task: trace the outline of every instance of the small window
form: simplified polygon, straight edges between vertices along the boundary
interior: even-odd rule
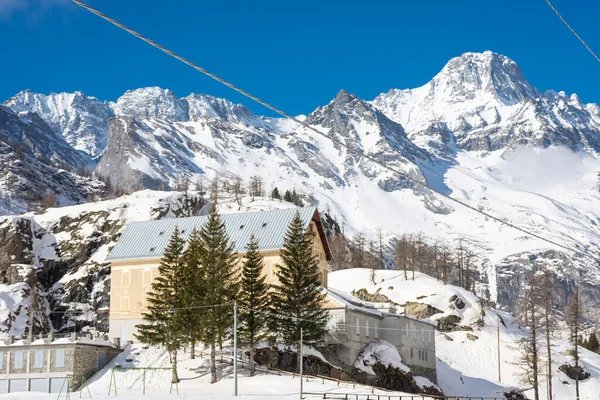
[[[432,341],[432,331],[430,328],[428,331],[428,341],[431,345]]]
[[[183,229],[182,231],[181,229],[181,234],[184,234],[185,233],[185,229]]]
[[[413,329],[414,335],[414,339],[417,339],[417,328],[415,325]]]
[[[360,321],[357,317],[356,322],[356,335],[360,335]]]
[[[410,325],[409,327],[409,322],[405,322],[405,336],[408,337],[409,335]]]
[[[15,369],[19,369],[23,368],[23,351],[16,351],[14,354],[14,365]]]
[[[429,361],[428,360],[427,352],[424,352],[424,357],[425,355],[424,359],[425,357],[425,361]]]
[[[239,229],[243,229],[244,227],[244,225],[241,225]]]
[[[377,340],[378,336],[378,325],[376,324],[374,324],[374,336]]]
[[[154,252],[155,251],[155,247],[151,247],[149,250],[149,252]]]
[[[56,350],[55,351],[55,367],[61,368],[65,366],[65,350],[63,349],[58,349]]]
[[[130,287],[131,285],[131,272],[129,271],[123,271],[121,277],[121,286],[124,287]]]
[[[147,286],[151,285],[152,279],[152,271],[150,270],[144,270],[143,273],[143,285]]]
[[[267,222],[264,222],[262,225],[263,228],[267,226]]]
[[[36,350],[34,354],[34,368],[43,368],[43,351],[41,350]]]
[[[419,349],[418,354],[418,359],[421,360],[421,352]]]
[[[413,358],[413,349],[410,349],[410,357]]]
[[[424,335],[424,330],[425,329],[421,328],[421,339],[424,343],[425,340]]]
[[[121,299],[121,311],[126,312],[130,311],[130,297],[128,296],[123,296]]]
[[[4,358],[4,352],[1,352],[0,350],[0,370],[3,370],[4,366],[3,364]]]
[[[164,235],[164,231],[160,231],[159,233],[159,237],[160,236]]]
[[[369,321],[367,320],[365,320],[365,336],[368,337],[369,335]]]

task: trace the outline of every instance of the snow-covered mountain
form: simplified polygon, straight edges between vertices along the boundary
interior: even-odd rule
[[[599,175],[600,167],[600,108],[559,92],[541,92],[528,83],[515,62],[497,53],[467,53],[451,60],[431,81],[418,89],[394,89],[369,102],[341,90],[332,101],[305,116],[306,123],[325,132],[324,137],[289,120],[257,116],[243,106],[207,95],[193,94],[179,99],[172,91],[153,87],[128,91],[115,102],[103,102],[80,93],[42,95],[24,91],[5,102],[4,111],[22,122],[9,124],[0,119],[1,141],[8,158],[17,155],[16,142],[28,143],[38,135],[49,148],[43,152],[75,168],[84,163],[124,190],[170,188],[183,177],[192,179],[238,176],[247,182],[252,175],[262,176],[268,188],[294,189],[306,195],[313,195],[321,208],[345,223],[347,235],[364,230],[368,237],[381,227],[388,236],[422,231],[431,241],[438,240],[451,245],[460,237],[479,249],[481,277],[492,300],[511,307],[533,265],[550,267],[557,275],[561,306],[581,276],[584,296],[594,311],[600,304],[595,294],[600,284],[600,227]],[[529,236],[491,220],[412,183],[406,176],[476,207],[576,250],[571,252]],[[27,205],[26,191],[14,191],[10,184],[0,180],[0,189]],[[27,119],[37,118],[39,130],[22,136]],[[363,153],[402,173],[393,172],[364,157]],[[18,179],[30,181],[25,175],[12,171]],[[62,203],[78,202],[74,194]],[[83,186],[99,182],[88,177]]]

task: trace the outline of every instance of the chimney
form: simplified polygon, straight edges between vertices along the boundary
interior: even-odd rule
[[[120,337],[115,337],[113,340],[114,345],[118,348],[120,349],[121,348],[121,344],[120,341],[121,343]]]

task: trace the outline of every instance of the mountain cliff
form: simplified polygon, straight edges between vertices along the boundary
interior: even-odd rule
[[[0,106],[0,160],[6,176],[0,182],[2,196],[18,206],[0,207],[4,214],[39,208],[44,191],[60,193],[60,205],[80,203],[91,196],[102,196],[106,189],[101,179],[127,192],[142,189],[171,189],[184,179],[212,179],[217,173],[226,178],[237,176],[246,182],[253,176],[261,176],[268,190],[275,186],[282,190],[294,188],[306,197],[313,197],[320,207],[345,225],[345,233],[351,236],[361,231],[372,238],[380,227],[389,241],[403,233],[423,232],[432,242],[439,241],[453,247],[460,238],[478,250],[478,281],[485,296],[512,309],[526,277],[538,264],[549,266],[557,280],[557,306],[562,306],[578,281],[591,312],[600,308],[596,293],[600,285],[600,191],[600,108],[595,104],[583,104],[577,96],[556,92],[542,92],[530,85],[514,60],[493,52],[466,53],[451,60],[431,81],[416,89],[393,89],[368,102],[342,89],[333,100],[301,118],[324,133],[324,137],[292,121],[255,115],[242,105],[200,93],[178,98],[172,91],[154,87],[130,90],[114,102],[104,102],[79,92],[44,95],[23,91]],[[426,183],[437,190],[572,249],[566,250],[504,226],[419,186],[413,182]],[[77,173],[84,166],[88,173]]]

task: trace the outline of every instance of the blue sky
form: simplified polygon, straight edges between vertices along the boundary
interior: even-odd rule
[[[341,88],[368,100],[392,88],[411,88],[424,84],[440,70],[450,58],[468,51],[491,50],[509,56],[520,65],[526,78],[540,90],[552,89],[578,93],[584,102],[600,102],[600,65],[583,47],[542,0],[478,0],[364,1],[312,0],[304,1],[240,0],[218,1],[179,0],[88,0],[88,3],[219,75],[293,114],[306,113],[330,101]],[[207,93],[246,104],[255,112],[269,114],[266,110],[71,3],[67,0],[0,0],[0,35],[3,39],[0,72],[4,78],[0,90],[2,102],[24,88],[43,93],[80,90],[103,100],[114,100],[126,90],[146,86],[159,86],[172,89],[179,97],[194,93]],[[596,26],[600,8],[597,0],[554,0],[554,4],[594,50],[600,53],[600,34]]]

